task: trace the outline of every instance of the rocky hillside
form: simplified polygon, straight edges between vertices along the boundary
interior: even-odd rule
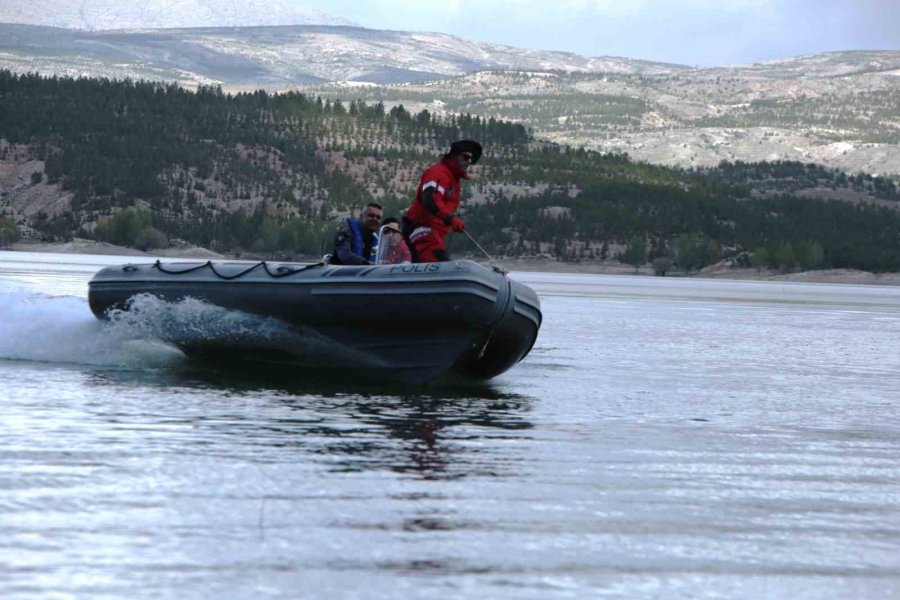
[[[617,58],[590,58],[568,53],[531,50],[469,40],[443,34],[383,31],[353,27],[312,26],[168,29],[151,31],[99,32],[0,24],[0,67],[22,73],[36,71],[45,74],[176,81],[184,85],[217,84],[228,90],[261,88],[279,90],[314,81],[353,81],[383,83],[401,83],[455,77],[487,69],[540,70],[554,69],[577,72],[654,73],[675,73],[685,67]]]
[[[691,167],[717,165],[721,160],[759,161],[792,160],[826,165],[848,172],[900,175],[900,52],[845,52],[815,55],[762,63],[703,69],[609,57],[591,58],[567,53],[537,51],[472,41],[441,34],[380,31],[356,27],[312,26],[212,28],[96,32],[17,25],[0,25],[0,66],[13,72],[173,81],[193,89],[198,85],[220,85],[227,91],[301,89],[333,99],[364,99],[439,114],[466,113],[521,122],[542,139],[610,152],[622,152],[653,163]]]
[[[510,119],[528,125],[539,138],[611,152],[625,152],[635,158],[655,163],[692,167],[717,165],[721,160],[764,161],[790,160],[819,163],[846,171],[900,175],[900,52],[842,52],[748,65],[659,74],[489,71],[476,73],[450,80],[425,82],[413,85],[351,88],[339,83],[311,88],[310,92],[333,97],[354,97],[438,112],[467,112],[488,117]]]

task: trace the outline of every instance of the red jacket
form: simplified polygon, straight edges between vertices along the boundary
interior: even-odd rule
[[[420,180],[415,199],[406,216],[412,222],[415,227],[430,227],[434,232],[444,236],[450,231],[449,221],[454,217],[460,202],[461,180],[469,178],[468,174],[458,168],[454,159],[445,158],[424,171]],[[432,189],[436,214],[428,209],[423,202],[423,192],[428,189]]]

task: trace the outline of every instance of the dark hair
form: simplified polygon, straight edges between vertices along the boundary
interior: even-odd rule
[[[364,211],[370,207],[376,208],[380,210],[383,210],[383,206],[380,204],[376,202],[370,202],[365,205],[365,206],[363,210]]]
[[[399,225],[399,220],[395,217],[390,217],[388,218],[383,220],[382,222],[382,226],[390,224],[395,223]]]

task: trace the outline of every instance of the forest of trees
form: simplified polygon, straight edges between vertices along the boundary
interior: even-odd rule
[[[703,177],[714,178],[732,185],[745,188],[749,194],[750,189],[760,189],[770,192],[789,193],[811,188],[827,188],[833,190],[847,190],[886,200],[900,201],[900,186],[892,179],[865,173],[849,174],[817,164],[794,161],[776,161],[755,163],[722,161],[716,169],[699,169],[695,171]]]
[[[159,83],[44,77],[0,71],[0,140],[27,147],[46,167],[32,179],[32,185],[57,185],[72,195],[71,210],[55,218],[42,214],[18,222],[55,239],[82,236],[148,249],[162,247],[176,239],[221,250],[308,257],[327,250],[337,219],[372,199],[384,203],[387,214],[395,214],[410,203],[420,172],[457,138],[476,138],[486,145],[486,155],[476,168],[478,179],[466,184],[464,215],[474,236],[491,252],[501,256],[549,255],[561,260],[619,260],[637,266],[651,262],[658,272],[695,270],[726,258],[739,265],[786,270],[841,267],[880,271],[900,270],[900,212],[890,206],[796,197],[797,180],[847,187],[891,203],[900,199],[895,182],[862,174],[852,176],[801,163],[722,164],[718,169],[683,171],[636,162],[621,154],[604,154],[534,141],[522,125],[466,115],[443,116],[358,101],[325,100],[296,93],[272,94],[260,91],[233,95],[205,86],[195,92]],[[459,254],[475,250],[458,235],[450,250]],[[761,196],[752,192],[761,185],[771,192]]]

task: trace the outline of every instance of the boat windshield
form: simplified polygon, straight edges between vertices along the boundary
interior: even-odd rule
[[[392,223],[381,227],[379,237],[378,247],[375,260],[376,264],[406,264],[411,263],[411,254],[406,242],[397,224]]]

